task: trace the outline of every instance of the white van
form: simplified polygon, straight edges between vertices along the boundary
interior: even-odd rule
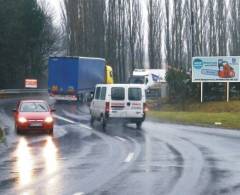
[[[108,121],[112,119],[124,119],[125,122],[136,123],[137,128],[141,128],[142,123],[145,119],[146,103],[145,89],[144,85],[134,84],[97,84],[95,90],[94,97],[90,106],[91,122],[92,125],[95,119],[101,121],[102,127],[104,129]]]

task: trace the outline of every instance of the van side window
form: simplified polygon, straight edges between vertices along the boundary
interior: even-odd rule
[[[134,101],[140,101],[142,98],[142,92],[141,88],[129,88],[128,91],[128,99]]]
[[[125,88],[121,87],[112,87],[111,90],[111,99],[114,100],[124,100],[125,98]]]
[[[101,89],[100,87],[97,87],[95,94],[95,99],[100,99],[100,95]]]
[[[102,87],[101,91],[100,100],[105,100],[106,94],[106,87]]]

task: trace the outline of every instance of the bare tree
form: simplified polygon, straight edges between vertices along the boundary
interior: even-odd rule
[[[165,0],[165,19],[166,17],[165,22],[166,20],[165,25],[165,47],[166,61],[168,65],[172,65],[173,64],[172,62],[171,53],[170,32],[170,8],[169,1],[167,0]]]
[[[183,10],[184,12],[184,9],[183,2],[181,1],[174,0],[173,3],[172,25],[172,29],[171,36],[172,34],[171,43],[171,54],[173,61],[173,65],[178,68],[183,68],[183,64],[184,64],[183,59],[184,47],[183,49],[184,43],[184,39],[183,41],[184,34],[183,29],[184,31],[184,22],[185,20]]]
[[[217,54],[221,56],[227,55],[227,44],[228,40],[227,35],[226,29],[227,31],[227,18],[226,1],[224,0],[217,0],[216,7],[216,22],[217,38],[216,36],[217,42]]]
[[[230,8],[229,6],[230,12],[230,17],[228,22],[229,26],[229,39],[230,37],[229,44],[229,49],[230,55],[239,55],[240,51],[240,37],[238,32],[240,31],[240,2],[237,0],[231,0],[230,3]]]
[[[162,14],[161,1],[159,0],[149,0],[148,5],[148,24],[149,28],[148,37],[148,50],[149,58],[150,68],[161,68],[162,64]]]

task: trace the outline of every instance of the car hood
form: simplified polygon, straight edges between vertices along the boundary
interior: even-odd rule
[[[25,113],[21,112],[20,114],[19,112],[19,117],[23,117],[29,120],[43,120],[47,117],[51,116],[52,115],[48,112],[38,112],[40,113],[36,112],[29,112]]]

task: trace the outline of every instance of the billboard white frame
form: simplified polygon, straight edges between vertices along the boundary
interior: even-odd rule
[[[197,56],[192,58],[192,82],[196,83],[205,82],[226,82],[240,82],[240,56],[208,56],[210,57],[202,56]],[[220,60],[224,61],[228,60],[228,63],[230,59],[236,59],[236,63],[233,68],[235,71],[236,76],[235,76],[235,80],[233,80],[234,78],[221,78],[218,76],[215,77],[212,75],[213,78],[209,78],[212,76],[210,75],[205,75],[205,78],[196,78],[197,71],[200,70],[208,70],[206,69],[202,69],[200,68],[196,70],[196,69],[194,66],[194,61],[198,59],[201,60],[207,60],[205,61],[206,63],[208,59],[210,62],[208,63],[213,63],[209,60],[214,60],[218,61]],[[212,64],[214,65],[210,66],[210,69],[208,69],[210,73],[217,72],[217,64]],[[206,68],[206,66],[203,62],[203,67]],[[203,74],[200,75],[203,76]]]
[[[227,102],[229,102],[229,93],[230,83],[236,82],[240,82],[240,56],[208,56],[210,57],[204,56],[194,56],[196,57],[192,57],[192,82],[195,83],[201,83],[201,102],[203,102],[203,83],[209,83],[207,82],[213,83],[217,83],[222,82],[227,83]],[[220,77],[218,71],[220,71],[220,69],[216,71],[216,67],[217,65],[219,69],[219,59],[228,63],[231,58],[232,58],[232,63],[230,63],[230,67],[233,68],[235,80],[234,80],[230,78],[216,79],[217,78],[209,79],[198,79],[200,80],[195,79],[195,75],[194,71],[196,68],[197,67],[194,67],[194,61],[197,59],[206,59],[217,60],[217,62],[218,64],[214,63],[212,64],[212,68],[210,69],[207,69],[206,71],[207,75],[210,76],[209,74],[218,74],[218,77]],[[236,60],[235,63],[236,64],[233,64],[234,59]],[[204,64],[203,62],[202,66],[204,66]],[[198,65],[197,63],[195,66],[198,66]],[[203,75],[202,73],[202,69],[201,72],[202,76]],[[211,67],[211,64],[208,66]],[[200,67],[201,65],[202,64],[199,64]],[[201,69],[202,68],[197,68],[199,69]],[[208,70],[210,71],[208,72],[207,72]]]

